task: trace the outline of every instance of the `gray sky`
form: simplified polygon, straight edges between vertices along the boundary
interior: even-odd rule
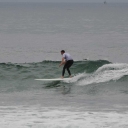
[[[104,2],[105,0],[4,0],[0,0],[0,2]],[[128,0],[106,0],[108,2],[108,3],[113,2],[127,2],[128,4]]]

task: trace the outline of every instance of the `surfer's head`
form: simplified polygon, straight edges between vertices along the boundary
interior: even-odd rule
[[[65,52],[64,50],[61,50],[61,51],[62,56]]]

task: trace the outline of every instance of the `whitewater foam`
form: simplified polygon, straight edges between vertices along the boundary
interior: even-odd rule
[[[128,75],[128,64],[120,64],[116,63],[118,64],[108,64],[104,65],[96,70],[94,73],[89,74],[85,73],[85,74],[86,75],[82,74],[82,78],[83,76],[85,77],[81,80],[77,82],[77,84],[82,86],[90,84],[100,83],[103,82],[107,82],[113,80],[115,81],[120,79],[121,78],[126,75]]]
[[[13,126],[20,128],[30,128],[28,127],[37,128],[50,128],[48,127],[57,128],[59,127],[64,128],[85,128],[85,126],[89,128],[97,128],[101,127],[114,128],[126,128],[128,125],[127,121],[128,119],[128,112],[121,113],[114,111],[108,111],[110,110],[104,111],[94,111],[84,110],[71,108],[51,108],[53,107],[48,108],[42,107],[37,105],[37,106],[30,107],[30,105],[28,109],[28,106],[7,106],[9,107],[0,106],[0,110],[1,114],[0,115],[0,120],[1,120],[0,124],[2,128],[15,127]]]

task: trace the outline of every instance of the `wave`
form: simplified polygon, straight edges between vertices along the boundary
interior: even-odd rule
[[[86,61],[75,61],[75,62],[71,68],[71,71],[74,76],[72,80],[71,81],[55,82],[44,82],[36,81],[33,79],[46,78],[57,78],[61,76],[62,68],[59,68],[59,61],[46,61],[35,63],[19,63],[21,64],[15,63],[0,63],[0,93],[11,93],[16,92],[31,91],[43,89],[43,90],[47,89],[56,88],[57,90],[63,86],[64,84],[65,88],[63,94],[71,93],[81,95],[81,94],[94,95],[111,95],[122,94],[127,95],[128,93],[128,87],[127,89],[128,81],[128,64],[120,63],[112,63],[108,61],[104,60],[100,60],[94,61],[88,60]],[[67,76],[67,74],[64,75]]]
[[[0,88],[3,87],[7,87],[14,86],[18,88],[22,86],[24,88],[22,89],[27,89],[27,87],[32,86],[35,88],[35,87],[37,83],[34,83],[34,79],[38,78],[57,78],[61,76],[62,68],[59,68],[59,65],[60,61],[46,61],[48,60],[40,62],[34,63],[19,63],[21,64],[13,63],[0,63]],[[71,66],[71,71],[74,76],[72,80],[70,82],[68,81],[63,82],[66,84],[75,84],[79,86],[83,86],[93,84],[103,83],[107,83],[113,81],[125,81],[127,84],[128,80],[128,64],[120,63],[112,63],[106,60],[97,60],[95,61],[88,60],[84,61],[75,61],[72,67]],[[66,77],[69,74],[65,74]]]
[[[128,77],[128,64],[123,64],[123,63],[121,64],[118,63],[114,64],[106,64],[100,67],[94,72],[93,73],[89,73],[85,72],[77,75],[73,78],[72,82],[76,82],[77,80],[77,85],[81,85],[82,86],[92,84],[107,82],[111,81],[126,80],[124,81],[128,80],[126,77],[127,75]],[[124,78],[126,79],[123,79]]]
[[[43,72],[44,68],[44,67],[49,70],[49,68],[52,68],[56,66],[56,69],[51,69],[56,71],[58,67],[57,66],[59,65],[60,61],[49,61],[47,60],[45,61],[34,63],[35,62],[31,63],[18,63],[20,64],[16,63],[0,63],[0,70],[7,71],[15,70],[15,71],[17,70],[18,71],[23,69],[30,70],[28,69],[38,71],[38,69],[41,69]],[[103,60],[99,60],[95,61],[75,61],[74,65],[72,67],[73,72],[76,73],[80,73],[84,71],[89,72],[87,73],[93,72],[103,65],[106,64],[110,63],[109,61]],[[15,73],[17,73],[16,71]]]

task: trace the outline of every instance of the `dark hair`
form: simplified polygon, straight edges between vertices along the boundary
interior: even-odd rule
[[[65,53],[65,51],[63,50],[60,51],[63,53]]]

